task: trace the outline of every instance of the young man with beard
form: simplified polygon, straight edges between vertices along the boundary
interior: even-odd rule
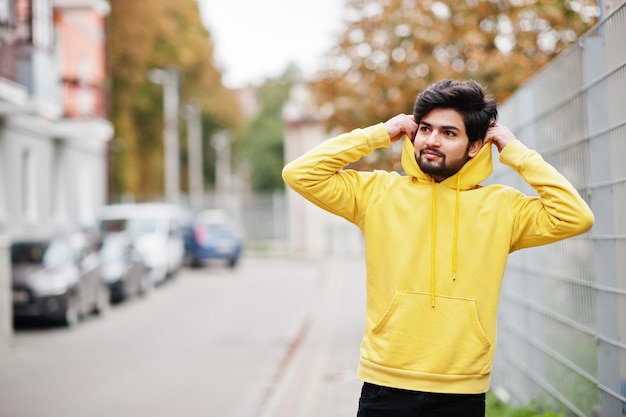
[[[361,345],[358,378],[364,381],[359,404],[358,417],[422,417],[483,416],[496,344],[496,321],[499,295],[508,255],[511,251],[550,243],[586,232],[593,226],[593,213],[568,180],[538,154],[521,143],[508,128],[497,123],[496,101],[476,82],[443,80],[429,87],[417,97],[413,115],[398,115],[383,123],[350,132],[324,142],[286,166],[282,173],[288,185],[313,203],[357,225],[364,234],[367,290],[365,330]],[[342,168],[375,151],[403,138],[402,165],[406,175],[384,171],[360,172]],[[498,148],[500,161],[514,170],[538,193],[531,197],[505,185],[479,185],[493,172],[491,144]]]

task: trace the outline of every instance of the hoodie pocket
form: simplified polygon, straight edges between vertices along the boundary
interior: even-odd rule
[[[370,336],[371,347],[370,360],[385,366],[402,369],[428,373],[456,375],[472,375],[488,373],[491,367],[490,342],[479,322],[475,300],[436,296],[436,307],[432,308],[430,295],[421,293],[397,292],[384,315],[371,331]]]

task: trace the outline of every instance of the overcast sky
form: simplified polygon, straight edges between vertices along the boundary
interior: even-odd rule
[[[290,62],[294,62],[307,74],[312,74],[318,67],[320,58],[335,42],[342,28],[343,0],[198,0],[203,19],[213,36],[216,50],[215,55],[217,65],[223,69],[225,86],[233,88],[240,87],[248,83],[260,83],[267,77],[274,77],[281,74]]]

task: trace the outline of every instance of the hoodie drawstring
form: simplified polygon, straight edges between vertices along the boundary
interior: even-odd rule
[[[460,206],[460,185],[461,177],[460,173],[457,177],[456,196],[455,214],[454,227],[453,241],[452,264],[452,277],[454,281],[456,280],[457,258],[458,231],[459,212]]]
[[[436,241],[436,209],[435,180],[431,178],[432,190],[432,197],[431,230],[431,264],[430,273],[431,295],[431,303],[433,309],[435,306],[435,263],[436,255],[435,251]]]
[[[435,277],[436,255],[436,222],[437,218],[436,213],[436,191],[434,178],[431,180],[432,196],[431,231],[431,266],[430,273],[431,305],[433,309],[435,306]],[[455,196],[455,206],[454,225],[453,236],[452,259],[452,280],[456,282],[457,258],[458,236],[458,229],[460,205],[460,187],[461,177],[459,173],[457,177],[456,191]]]

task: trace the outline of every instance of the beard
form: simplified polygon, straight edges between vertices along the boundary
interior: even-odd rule
[[[457,173],[469,159],[468,150],[463,157],[447,164],[447,158],[445,154],[433,148],[424,148],[419,151],[419,154],[416,158],[419,168],[425,173],[437,179],[442,180],[447,178]],[[423,157],[426,150],[431,154],[435,154],[440,157],[438,160],[434,160]]]

